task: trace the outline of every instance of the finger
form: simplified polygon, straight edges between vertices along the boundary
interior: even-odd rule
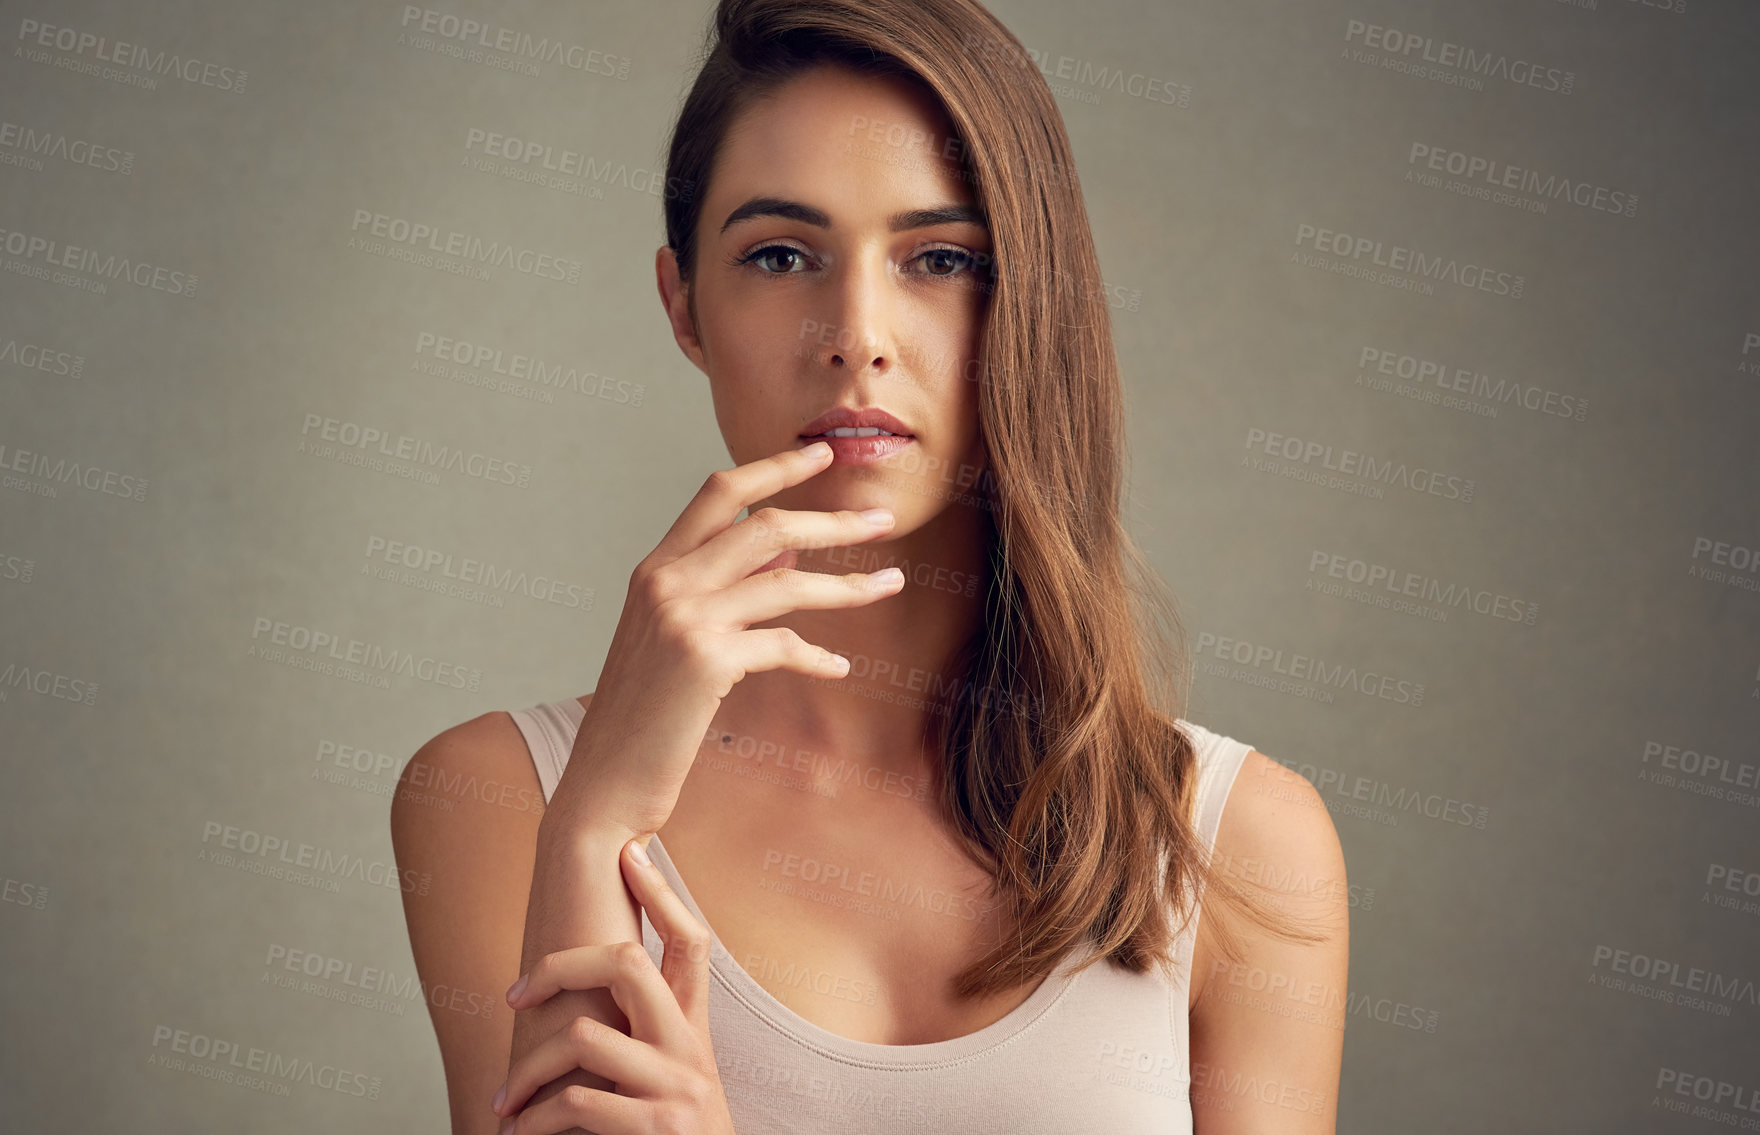
[[[625,1094],[646,1096],[664,1089],[667,1079],[665,1066],[655,1049],[594,1018],[582,1015],[571,1020],[514,1063],[503,1086],[502,1103],[493,1109],[498,1116],[517,1113],[540,1088],[576,1069],[584,1069],[614,1083]]]
[[[642,944],[624,940],[613,944],[569,948],[542,956],[529,971],[517,996],[509,995],[508,1002],[517,1012],[541,1003],[563,989],[581,990],[606,987],[631,1025],[630,1035],[639,1041],[654,1042],[658,1037],[675,1035],[681,1016],[676,999]]]
[[[722,531],[688,557],[712,586],[727,587],[752,575],[781,554],[853,545],[884,537],[896,527],[896,518],[889,509],[868,510],[879,518],[874,519],[855,509],[830,510],[790,510],[771,506],[760,509]]]
[[[643,1135],[656,1129],[649,1116],[651,1105],[642,1100],[603,1090],[577,1085],[571,1086],[521,1112],[515,1120],[511,1135],[547,1135],[581,1129],[600,1135]]]
[[[763,671],[788,670],[814,678],[837,680],[846,677],[851,672],[851,664],[848,658],[806,640],[790,627],[765,627],[737,632],[725,640],[722,651],[729,664],[738,668],[739,673],[747,675]]]
[[[698,1030],[706,1033],[710,954],[713,938],[707,926],[697,919],[652,862],[641,842],[633,839],[625,846],[622,862],[624,877],[631,892],[641,905],[664,945],[661,972],[685,1020]]]
[[[791,569],[797,566],[799,559],[799,552],[795,550],[783,550],[753,571],[754,575],[777,569]]]
[[[713,936],[673,890],[640,841],[632,840],[626,846],[621,862],[626,882],[664,944],[660,972],[686,1020],[706,1029],[709,965]]]
[[[798,609],[830,609],[864,605],[900,592],[905,582],[903,570],[894,567],[878,571],[835,574],[789,569],[756,575],[692,600],[693,622],[710,627],[730,626],[743,629]]]
[[[827,444],[822,450],[809,446],[782,452],[710,475],[650,555],[655,566],[669,563],[699,548],[711,538],[733,525],[742,509],[831,467],[833,453]]]

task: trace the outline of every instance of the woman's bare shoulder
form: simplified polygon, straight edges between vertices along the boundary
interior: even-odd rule
[[[1341,1066],[1349,960],[1348,887],[1341,844],[1323,797],[1307,778],[1257,750],[1249,750],[1230,790],[1216,836],[1214,863],[1310,939],[1297,940],[1271,934],[1241,918],[1229,921],[1239,933],[1238,950],[1225,957],[1208,934],[1212,918],[1199,922],[1191,1008],[1192,1066],[1227,1069],[1230,1077],[1289,1085],[1322,1104],[1299,1112],[1226,1113],[1241,1102],[1220,1092],[1194,1096],[1194,1118],[1202,1128],[1260,1129],[1331,1133],[1335,1128],[1335,1101]],[[1294,1002],[1261,994],[1265,988],[1283,989]],[[1288,1011],[1299,1002],[1303,1012]]]
[[[1253,860],[1309,878],[1336,878],[1343,886],[1345,866],[1340,840],[1323,797],[1306,777],[1254,748],[1248,750],[1223,808],[1215,840],[1215,855],[1220,859]]]
[[[1240,920],[1230,920],[1230,926],[1242,932],[1245,954],[1237,964],[1288,974],[1304,972],[1341,985],[1348,954],[1348,882],[1342,845],[1323,797],[1306,777],[1255,749],[1249,749],[1229,791],[1214,838],[1213,864],[1254,896],[1282,914],[1294,917],[1305,929],[1322,931],[1327,940],[1320,943],[1296,943],[1269,935]],[[1212,919],[1200,921],[1196,949],[1203,963],[1194,973],[1194,998],[1199,1004],[1219,962]]]
[[[447,727],[422,744],[405,767],[406,778],[410,769],[420,766],[462,769],[509,762],[513,755],[523,755],[526,747],[523,736],[507,710],[492,710]]]
[[[411,948],[440,1050],[454,1132],[488,1135],[500,1125],[486,1105],[506,1071],[512,1036],[512,1018],[501,994],[518,974],[525,916],[544,801],[540,780],[521,731],[508,712],[497,709],[447,727],[419,747],[402,772],[389,815],[393,846],[402,881],[405,916]]]
[[[422,744],[403,768],[390,810],[391,835],[398,858],[417,867],[455,868],[454,858],[463,854],[477,857],[478,863],[508,852],[516,861],[528,858],[545,806],[541,783],[524,736],[508,711],[495,709],[449,726]],[[438,896],[438,902],[456,901],[456,893]]]

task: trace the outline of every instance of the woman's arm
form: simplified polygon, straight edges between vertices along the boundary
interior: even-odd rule
[[[443,1061],[453,1135],[495,1135],[501,1123],[488,1106],[507,1069],[514,1017],[503,995],[520,971],[522,933],[543,800],[541,785],[521,733],[508,715],[497,711],[454,726],[425,743],[406,765],[391,807],[391,835],[400,875],[432,879],[426,895],[404,889],[403,902],[412,951]],[[486,801],[471,785],[508,785],[518,806]]]
[[[621,941],[641,942],[641,907],[624,883],[620,861],[623,847],[637,832],[591,810],[589,802],[578,808],[548,808],[538,829],[518,971],[525,974],[542,955],[573,947],[610,944]],[[589,1016],[628,1034],[631,1025],[606,988],[579,990],[564,988],[546,1001],[518,1013],[514,1021],[508,1068],[576,1017]],[[615,1085],[602,1077],[577,1068],[534,1093],[526,1107],[550,1098],[572,1085],[614,1090]]]
[[[1240,769],[1219,822],[1214,861],[1261,898],[1327,936],[1322,944],[1291,942],[1273,936],[1240,916],[1229,923],[1240,937],[1243,956],[1232,963],[1210,944],[1208,972],[1193,975],[1201,990],[1191,1013],[1191,1100],[1195,1135],[1334,1135],[1345,1025],[1348,970],[1348,887],[1342,850],[1325,802],[1307,779],[1253,750]],[[1207,913],[1199,918],[1198,934],[1207,940],[1214,929]]]
[[[619,852],[625,836],[596,840],[590,831],[575,830],[565,842],[544,831],[541,784],[522,734],[507,714],[496,711],[452,727],[423,745],[405,768],[391,810],[392,840],[400,871],[432,878],[426,896],[405,890],[403,900],[412,949],[440,1047],[454,1135],[495,1135],[501,1122],[490,1110],[490,1101],[514,1060],[559,1028],[564,1020],[584,1013],[622,1028],[627,1023],[605,990],[567,991],[516,1017],[503,998],[508,987],[540,955],[562,947],[639,939],[639,913],[620,875]],[[533,1098],[546,1098],[574,1080],[564,1077]],[[472,791],[472,786],[504,786],[512,791]],[[578,1083],[603,1084],[582,1071]]]
[[[511,982],[546,955],[578,947],[638,943],[622,957],[644,967],[640,908],[622,880],[622,847],[632,839],[646,840],[665,826],[722,700],[736,683],[757,670],[791,670],[817,678],[841,678],[850,663],[785,628],[751,628],[790,610],[860,607],[896,594],[905,577],[878,572],[837,575],[792,569],[801,549],[842,547],[880,538],[896,523],[890,510],[797,511],[765,506],[742,522],[738,513],[831,467],[832,447],[822,441],[711,473],[657,547],[637,565],[593,696],[584,707],[572,754],[538,820],[499,815],[494,804],[469,803],[456,814],[434,815],[401,794],[394,805],[393,837],[401,867],[433,872],[435,895],[404,898],[414,948],[423,981],[466,977],[480,986]],[[437,1021],[459,1135],[476,1132],[478,1096],[488,1108],[505,1072],[574,1021],[591,1018],[574,1048],[591,1048],[595,1020],[627,1035],[629,1023],[606,987],[564,991],[516,1015],[501,1033]],[[509,715],[496,712],[441,735],[412,760],[404,782],[427,770],[458,777],[480,769],[489,783],[535,785],[537,772]],[[609,1089],[610,1082],[577,1068],[540,1089],[528,1102],[540,1104],[571,1087]]]

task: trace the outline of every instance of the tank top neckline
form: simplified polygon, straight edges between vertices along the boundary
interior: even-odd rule
[[[921,1044],[891,1045],[857,1040],[834,1033],[802,1017],[763,987],[732,955],[703,914],[657,833],[647,845],[654,861],[689,911],[708,929],[711,937],[710,970],[712,978],[757,1020],[787,1040],[835,1062],[877,1070],[921,1070],[958,1064],[1019,1040],[1070,991],[1083,974],[1072,972],[1095,948],[1091,938],[1069,953],[1021,1004],[997,1021],[966,1035]],[[578,730],[586,711],[576,697],[533,708],[559,711],[568,728],[551,743],[558,747],[548,755],[554,777],[567,761],[572,730]],[[1201,767],[1209,763],[1223,736],[1182,717],[1176,723],[1192,737]],[[1210,799],[1199,799],[1197,822],[1212,834],[1229,785],[1224,782]],[[1176,960],[1189,966],[1194,944],[1189,935],[1181,935],[1175,945]],[[641,913],[644,938],[659,943],[645,912]],[[1230,771],[1229,783],[1240,765],[1237,759]],[[1250,747],[1234,740],[1236,750]]]
[[[863,1041],[832,1032],[806,1019],[775,997],[737,961],[705,918],[657,833],[647,845],[653,860],[689,910],[711,934],[710,971],[725,990],[770,1027],[787,1038],[832,1060],[877,1069],[919,1069],[946,1066],[968,1059],[1020,1037],[1067,992],[1081,975],[1070,972],[1092,950],[1091,942],[1068,953],[1023,1002],[1001,1018],[973,1032],[939,1041],[897,1045]]]

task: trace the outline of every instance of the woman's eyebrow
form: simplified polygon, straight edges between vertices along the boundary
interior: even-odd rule
[[[830,228],[832,223],[828,214],[813,206],[777,197],[758,196],[749,199],[731,212],[720,228],[723,233],[734,224],[751,218],[767,216],[781,217],[823,228]],[[983,211],[973,205],[950,204],[927,209],[909,210],[895,214],[888,221],[888,231],[898,232],[950,223],[968,223],[988,228]]]

